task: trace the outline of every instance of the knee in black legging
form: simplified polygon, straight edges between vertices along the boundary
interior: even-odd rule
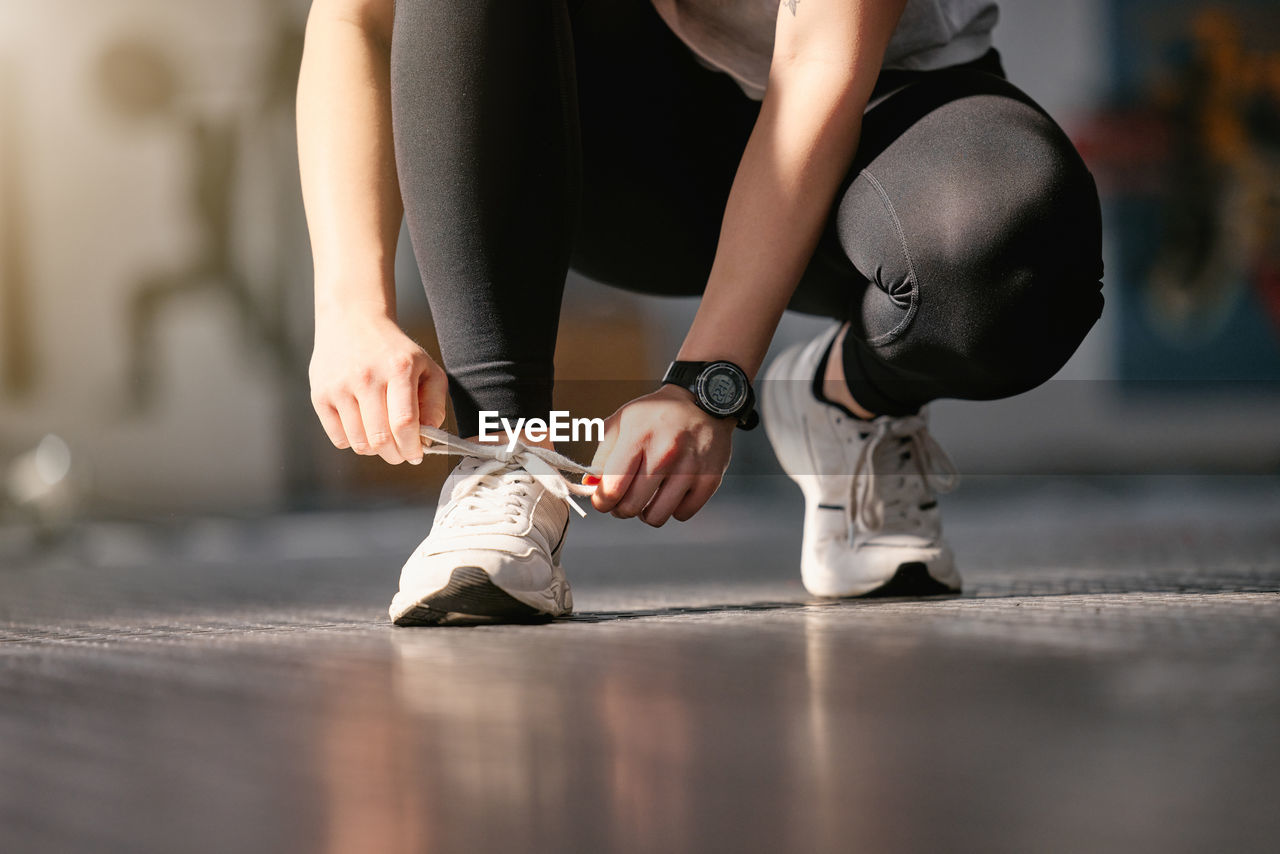
[[[954,343],[967,388],[965,396],[973,399],[1005,397],[1034,388],[1056,374],[1078,347],[1101,313],[1101,227],[1096,188],[1087,170],[1066,140],[1044,139],[1042,161],[1033,168],[1008,176],[1009,187],[964,224],[946,223],[952,238],[939,244],[943,249],[923,264],[946,278],[946,285],[934,288],[937,298],[931,308],[946,311],[951,333],[943,338]]]
[[[994,91],[936,105],[860,171],[840,202],[837,221],[845,254],[869,283],[852,309],[865,375],[905,409],[937,397],[992,399],[1022,392],[1045,381],[1060,369],[1100,314],[1101,246],[1097,194],[1090,174],[1061,130],[1033,104]]]

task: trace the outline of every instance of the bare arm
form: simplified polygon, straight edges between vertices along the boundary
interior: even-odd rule
[[[753,377],[758,371],[776,327],[815,248],[838,187],[856,153],[863,113],[906,0],[784,0],[779,8],[773,57],[762,107],[742,157],[726,207],[715,259],[697,314],[677,358],[685,360],[731,359]],[[689,391],[669,384],[620,408],[606,423],[605,439],[594,460],[606,472],[591,501],[596,509],[623,517],[638,516],[649,525],[660,526],[672,517],[685,521],[701,508],[718,487],[729,460],[734,424],[732,419],[716,419],[696,407]]]
[[[297,94],[298,143],[303,195],[315,266],[317,311],[348,310],[355,301],[395,315],[393,271],[395,249],[403,211],[397,182],[392,141],[389,78],[392,0],[315,0],[308,19]]]
[[[718,249],[705,293],[679,358],[694,360],[721,358],[735,361],[750,375],[757,373],[779,320],[815,248],[836,191],[854,157],[860,132],[862,115],[879,72],[886,47],[906,0],[802,0],[780,4],[772,66],[762,108],[746,147],[727,203]]]
[[[316,336],[310,371],[313,405],[331,441],[339,448],[350,447],[360,454],[378,454],[391,463],[422,460],[418,423],[438,425],[444,420],[444,373],[398,326],[395,319],[394,258],[403,209],[396,174],[390,112],[390,52],[393,0],[314,0],[309,16],[297,95],[299,160],[304,203],[313,253],[315,280]]]

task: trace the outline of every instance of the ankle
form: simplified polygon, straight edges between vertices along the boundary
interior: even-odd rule
[[[837,335],[826,360],[825,370],[821,385],[822,396],[829,402],[836,404],[848,410],[856,416],[865,420],[873,420],[877,415],[859,404],[850,391],[844,368],[843,353],[844,341],[850,325],[846,322]]]

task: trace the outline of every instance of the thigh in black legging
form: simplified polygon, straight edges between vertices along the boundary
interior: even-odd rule
[[[1101,217],[1094,181],[1064,133],[1030,98],[998,75],[967,69],[930,73],[878,104],[866,114],[859,150],[792,308],[852,321],[844,362],[856,399],[874,411],[903,415],[936,398],[993,399],[1019,393],[1042,383],[1059,370],[1101,313]]]
[[[736,169],[759,108],[728,76],[702,66],[658,16],[649,0],[585,0],[572,10],[583,164],[582,205],[571,256],[573,269],[599,282],[651,294],[694,295],[702,293],[715,253],[722,216]]]

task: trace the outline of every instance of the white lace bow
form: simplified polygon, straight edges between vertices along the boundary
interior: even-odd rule
[[[564,501],[581,516],[585,517],[586,513],[573,499],[573,495],[590,496],[596,487],[570,481],[562,472],[599,475],[600,471],[578,463],[553,451],[539,447],[526,445],[518,440],[510,450],[506,444],[484,444],[468,441],[438,428],[422,425],[420,429],[424,454],[447,454],[454,452],[484,460],[476,469],[455,487],[454,494],[458,496],[467,494],[486,482],[489,477],[510,469],[522,469],[552,494]]]

